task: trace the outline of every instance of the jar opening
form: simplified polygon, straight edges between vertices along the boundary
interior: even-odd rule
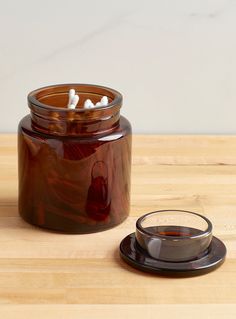
[[[49,109],[53,109],[59,111],[71,111],[67,108],[68,98],[68,94],[70,89],[75,89],[76,93],[80,98],[78,105],[74,112],[85,112],[89,110],[83,108],[83,105],[86,99],[91,99],[95,105],[105,94],[108,98],[109,104],[106,106],[102,106],[91,109],[88,111],[92,111],[104,109],[108,109],[116,105],[121,105],[122,101],[122,95],[117,91],[110,88],[105,87],[96,85],[88,84],[59,84],[45,87],[35,90],[29,93],[28,98],[29,105],[35,105],[39,107]]]
[[[32,124],[35,129],[41,132],[59,135],[78,135],[101,134],[112,130],[118,125],[120,116],[120,110],[122,103],[122,96],[118,91],[102,86],[87,84],[59,84],[41,88],[33,91],[28,96],[28,103],[31,113]],[[74,89],[80,98],[78,105],[75,109],[70,109],[67,107],[69,94],[69,89]],[[105,106],[96,107],[88,109],[83,107],[84,101],[87,99],[91,99],[94,104],[99,101],[100,101],[103,96],[107,96],[109,104]]]

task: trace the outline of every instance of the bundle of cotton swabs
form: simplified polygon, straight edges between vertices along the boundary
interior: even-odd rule
[[[95,104],[89,99],[85,100],[84,105],[83,107],[86,109],[91,109],[97,107],[104,106],[108,105],[108,98],[107,96],[103,96],[100,101]],[[79,95],[75,94],[75,90],[74,89],[70,89],[69,92],[69,98],[67,107],[70,109],[75,109],[79,101]]]

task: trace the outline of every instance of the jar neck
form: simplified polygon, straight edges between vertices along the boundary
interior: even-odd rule
[[[120,114],[120,110],[122,103],[122,95],[118,92],[112,89],[100,86],[84,84],[62,84],[60,85],[49,86],[31,92],[28,96],[28,104],[31,111],[31,115],[32,127],[36,130],[47,134],[63,136],[85,136],[103,134],[107,133],[119,125]],[[73,110],[67,108],[68,98],[68,93],[70,89],[75,89],[76,93],[80,96],[79,105]],[[95,105],[105,94],[108,98],[109,103],[107,106],[97,107],[90,109],[86,109],[83,107],[85,99],[91,99]]]

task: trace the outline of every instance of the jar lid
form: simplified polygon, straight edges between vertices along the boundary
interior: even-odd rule
[[[217,268],[224,262],[226,254],[226,248],[222,241],[212,235],[212,224],[208,218],[197,213],[183,210],[162,210],[149,213],[142,216],[136,221],[136,232],[129,235],[123,239],[120,245],[120,254],[122,259],[130,265],[142,271],[165,275],[178,276],[190,276],[203,274],[211,271]]]

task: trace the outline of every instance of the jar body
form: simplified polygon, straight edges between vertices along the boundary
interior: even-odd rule
[[[31,111],[30,115],[23,118],[19,124],[18,131],[19,206],[19,212],[23,219],[32,224],[48,229],[66,233],[90,233],[105,230],[120,224],[129,214],[130,200],[131,141],[131,125],[124,117],[120,116],[120,108],[122,104],[122,97],[120,93],[112,89],[100,86],[84,84],[60,84],[39,89],[32,92],[28,95],[28,103]],[[73,88],[80,96],[80,104],[73,110],[67,108],[68,91]],[[105,94],[108,98],[108,105],[88,110],[83,107],[84,101],[89,98],[93,99],[94,103],[98,102]]]
[[[106,135],[98,135],[89,137],[63,136],[52,136],[34,130],[31,124],[31,119],[29,115],[20,121],[18,132],[19,202],[19,212],[25,221],[35,225],[53,230],[69,233],[89,233],[104,230],[120,224],[129,214],[130,198],[131,139],[131,127],[128,121],[121,115],[119,124],[113,131]]]

